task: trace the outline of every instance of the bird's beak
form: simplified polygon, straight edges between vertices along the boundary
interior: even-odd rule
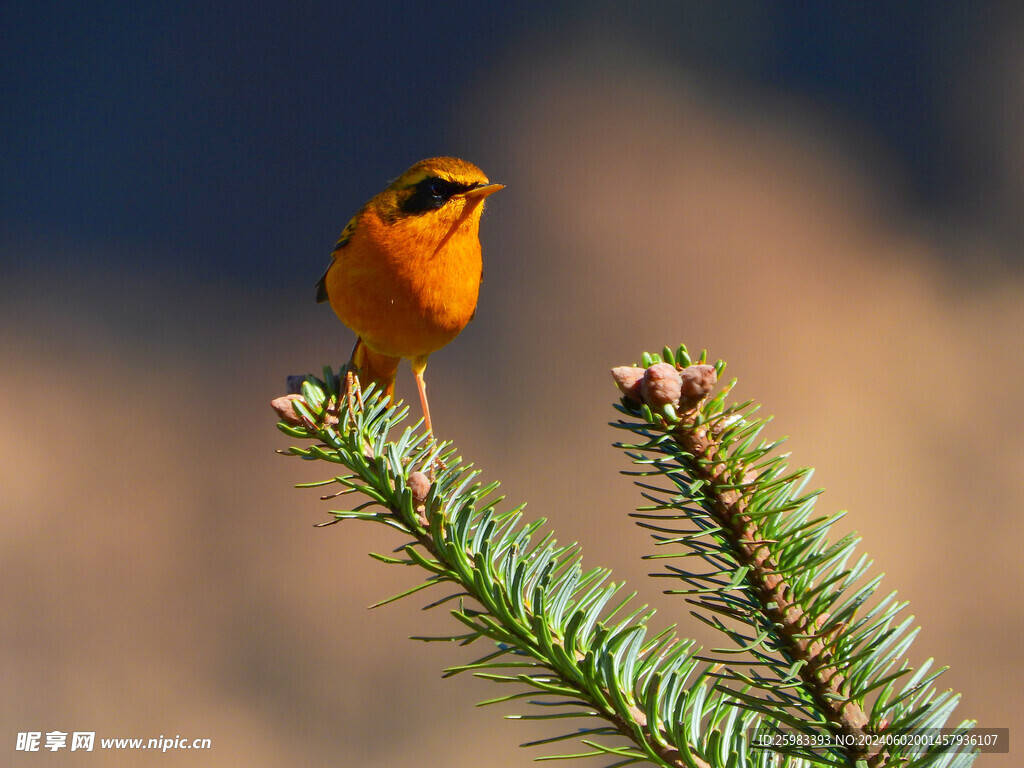
[[[463,193],[464,197],[472,199],[477,198],[482,199],[491,194],[504,188],[504,185],[495,183],[473,188]]]

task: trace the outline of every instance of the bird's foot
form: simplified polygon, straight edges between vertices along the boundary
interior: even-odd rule
[[[438,454],[430,462],[427,472],[429,478],[432,484],[436,479],[437,474],[447,469],[447,465]],[[428,450],[434,447],[437,442],[435,437],[430,432],[427,445]]]
[[[344,377],[339,381],[340,387],[336,397],[335,409],[338,416],[341,416],[341,403],[343,396],[348,404],[345,413],[345,429],[355,425],[354,414],[357,402],[360,412],[364,407],[364,403],[359,380],[353,368],[347,367]]]

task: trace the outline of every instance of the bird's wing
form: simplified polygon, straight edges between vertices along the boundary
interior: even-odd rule
[[[316,284],[316,299],[317,303],[323,303],[329,300],[326,287],[326,282],[327,274],[333,264],[333,260],[332,262],[325,271],[323,275]]]
[[[327,274],[337,259],[340,251],[350,240],[356,228],[359,216],[362,211],[359,211],[349,222],[344,229],[332,252],[332,258],[330,263],[322,276],[316,284],[316,297],[317,303],[322,303],[329,300],[326,285]]]

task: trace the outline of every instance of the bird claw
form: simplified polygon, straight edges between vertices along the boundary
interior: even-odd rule
[[[447,466],[440,457],[436,457],[431,461],[427,475],[432,483],[435,481],[438,473],[447,469]]]
[[[364,402],[358,377],[353,368],[347,367],[344,377],[339,379],[339,390],[335,396],[334,411],[340,418],[342,398],[344,398],[347,404],[345,411],[345,429],[356,426],[353,413],[356,409],[356,402],[360,411],[364,410]]]

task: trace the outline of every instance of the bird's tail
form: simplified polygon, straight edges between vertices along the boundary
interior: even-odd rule
[[[383,355],[372,350],[359,338],[352,353],[351,364],[356,367],[360,384],[365,387],[372,383],[376,385],[384,394],[393,398],[395,385],[395,381],[400,358]]]

